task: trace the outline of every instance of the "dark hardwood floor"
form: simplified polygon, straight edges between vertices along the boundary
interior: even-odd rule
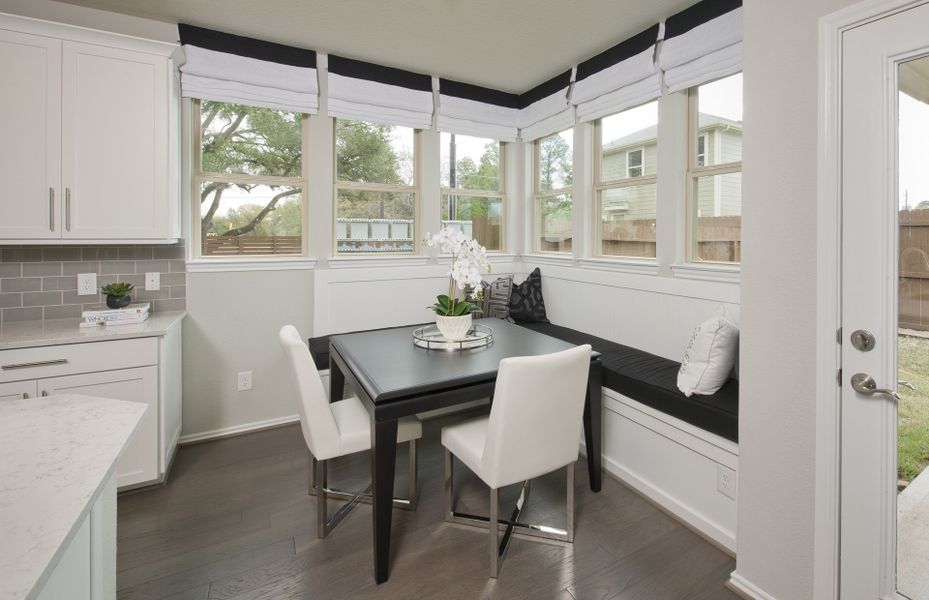
[[[576,542],[570,547],[514,539],[497,581],[489,579],[485,531],[442,522],[442,456],[439,433],[443,420],[427,421],[420,453],[420,503],[417,511],[394,511],[391,580],[380,586],[374,585],[370,505],[360,505],[324,541],[315,538],[315,498],[307,495],[308,453],[297,425],[181,448],[167,485],[120,496],[118,512],[118,598],[128,600],[215,600],[376,598],[381,600],[432,598],[447,600],[482,598],[520,599],[737,600],[723,585],[735,561],[613,479],[605,477],[601,494],[590,493],[583,461],[576,468]],[[533,482],[525,518],[563,524],[564,472]],[[460,507],[487,514],[486,488],[460,464],[455,472]],[[364,487],[369,469],[367,454],[338,460],[330,476],[331,485]],[[398,457],[397,495],[405,494],[405,450]],[[514,501],[517,488],[501,493],[501,502]]]

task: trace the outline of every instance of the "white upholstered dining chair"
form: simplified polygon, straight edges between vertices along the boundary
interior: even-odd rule
[[[324,385],[311,357],[307,344],[293,325],[286,325],[279,331],[279,338],[285,352],[297,393],[301,427],[304,438],[312,457],[310,469],[310,493],[317,496],[317,536],[323,539],[359,502],[370,501],[371,486],[359,493],[329,488],[327,483],[328,463],[331,459],[371,449],[371,431],[370,418],[360,399],[354,396],[330,403]],[[417,441],[422,435],[422,425],[416,417],[399,419],[397,443],[409,442],[408,498],[394,500],[395,506],[414,509],[417,501]],[[327,502],[329,498],[347,500],[331,518],[327,518]]]
[[[489,529],[490,576],[496,578],[512,533],[570,542],[574,541],[574,468],[579,452],[579,444],[590,362],[591,345],[584,345],[564,351],[540,356],[506,358],[500,362],[490,415],[443,428],[441,438],[445,451],[445,512],[447,521],[484,527]],[[528,495],[530,480],[565,467],[567,474],[567,521],[565,529],[519,523],[519,513]],[[490,489],[490,513],[487,518],[459,513],[454,511],[453,456],[474,472]],[[503,520],[498,517],[499,488],[523,481],[522,492],[510,519]],[[500,525],[505,525],[502,542],[499,537]]]

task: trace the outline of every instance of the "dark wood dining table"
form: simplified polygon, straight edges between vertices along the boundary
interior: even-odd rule
[[[389,560],[398,418],[485,398],[492,398],[500,360],[508,357],[546,354],[572,348],[572,344],[496,318],[479,320],[494,330],[494,342],[487,347],[455,351],[419,348],[412,343],[412,332],[417,327],[404,327],[330,336],[330,379],[331,401],[342,400],[346,380],[371,415],[373,545],[375,581],[381,584],[389,579]],[[583,420],[590,487],[593,492],[600,492],[602,482],[601,459],[601,364],[599,352],[592,352]]]

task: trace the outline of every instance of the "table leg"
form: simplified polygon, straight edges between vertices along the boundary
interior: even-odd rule
[[[595,492],[600,492],[602,484],[602,469],[601,465],[602,459],[601,445],[602,431],[602,368],[600,360],[591,362],[583,416],[588,467],[589,471],[590,489]]]
[[[375,579],[378,584],[388,581],[389,575],[390,536],[391,532],[394,478],[396,459],[397,431],[398,423],[396,419],[372,423],[372,502]]]
[[[333,351],[330,346],[329,370],[330,390],[330,402],[335,402],[343,399],[344,393],[345,376],[332,356]]]

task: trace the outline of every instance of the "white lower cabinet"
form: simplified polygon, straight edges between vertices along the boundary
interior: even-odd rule
[[[148,408],[129,446],[120,460],[118,467],[117,483],[121,487],[154,480],[159,476],[158,446],[159,442],[158,412],[158,366],[145,367],[58,377],[38,380],[38,389],[41,396],[60,394],[77,394],[146,403]]]
[[[164,477],[176,448],[181,426],[181,320],[177,320],[165,333],[151,337],[4,350],[0,350],[0,401],[63,394],[76,394],[145,403],[148,408],[133,438],[117,465],[116,484],[121,488],[158,482]]]
[[[37,394],[37,381],[19,381],[10,383],[0,383],[0,401],[15,399],[23,399],[34,398]]]
[[[36,600],[116,600],[116,528],[117,524],[115,479],[111,477],[104,485],[99,496],[79,525],[74,537],[68,543],[37,596]]]

